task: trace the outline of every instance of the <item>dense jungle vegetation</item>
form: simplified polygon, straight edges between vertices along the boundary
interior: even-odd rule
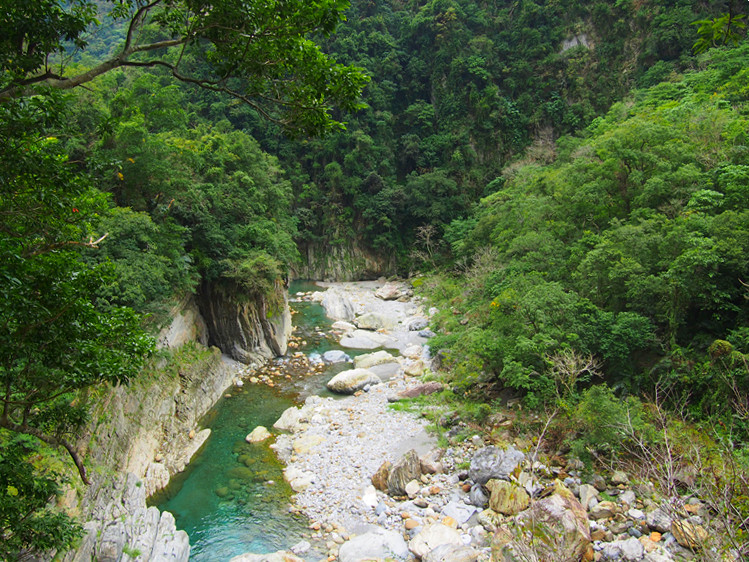
[[[0,217],[0,313],[3,323],[0,368],[3,440],[0,458],[0,554],[11,557],[27,548],[63,548],[77,533],[65,516],[44,510],[61,470],[37,452],[42,445],[67,449],[85,480],[85,468],[72,443],[87,414],[83,391],[94,384],[128,382],[153,348],[152,335],[176,300],[206,284],[230,283],[250,294],[265,294],[300,261],[299,247],[356,245],[397,258],[401,274],[424,274],[413,281],[438,305],[433,346],[447,372],[452,402],[493,404],[518,395],[527,407],[553,409],[571,427],[588,428],[568,444],[583,458],[622,453],[631,436],[620,427],[626,397],[657,452],[659,423],[652,412],[679,412],[679,420],[710,426],[712,443],[737,460],[749,437],[749,328],[747,324],[749,289],[749,49],[743,37],[744,2],[527,0],[480,2],[450,0],[273,2],[128,2],[11,2],[0,18]],[[241,26],[267,25],[268,37],[248,40]],[[740,478],[723,484],[740,490]]]

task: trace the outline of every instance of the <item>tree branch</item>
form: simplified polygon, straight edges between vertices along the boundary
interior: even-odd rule
[[[83,462],[75,447],[65,439],[48,435],[36,428],[23,424],[15,424],[4,416],[0,420],[0,426],[8,430],[33,436],[54,447],[62,447],[66,449],[78,470],[81,479],[86,485],[90,484]]]

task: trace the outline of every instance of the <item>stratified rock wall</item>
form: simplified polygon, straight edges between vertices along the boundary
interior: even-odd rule
[[[219,348],[233,359],[249,365],[257,365],[272,357],[285,354],[288,340],[292,327],[286,288],[279,281],[276,285],[276,293],[267,297],[250,298],[242,294],[239,287],[228,281],[222,281],[217,283],[204,283],[201,288],[199,300],[202,314],[206,321],[208,328],[210,344]]]
[[[299,246],[303,259],[303,264],[292,271],[295,278],[328,281],[342,281],[371,280],[383,276],[390,276],[396,274],[396,264],[392,255],[386,256],[381,256],[362,248],[353,241],[346,244],[307,243]]]
[[[292,326],[285,289],[279,282],[274,306],[266,299],[250,299],[224,291],[203,291],[199,312],[194,298],[186,298],[173,312],[174,321],[159,334],[159,348],[172,350],[172,358],[139,375],[130,386],[114,388],[98,398],[91,414],[91,422],[79,440],[79,449],[86,458],[91,484],[83,490],[82,499],[63,502],[85,523],[86,534],[79,548],[63,557],[66,562],[122,559],[123,552],[139,552],[137,559],[143,562],[161,560],[188,561],[189,543],[186,533],[176,530],[172,515],[146,506],[146,497],[163,488],[171,476],[181,471],[209,436],[211,430],[200,430],[199,421],[216,404],[242,367],[223,356],[221,351],[247,364],[285,353]],[[220,347],[205,348],[204,344],[208,338]]]

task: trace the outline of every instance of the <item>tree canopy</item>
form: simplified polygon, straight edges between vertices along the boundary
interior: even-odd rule
[[[39,86],[70,90],[118,67],[166,68],[176,79],[231,96],[249,105],[267,119],[277,122],[290,134],[319,134],[342,128],[343,124],[332,117],[333,106],[347,112],[362,108],[359,97],[368,79],[361,69],[336,63],[310,38],[330,35],[344,18],[347,0],[281,0],[272,2],[228,0],[210,1],[188,0],[130,0],[99,4],[86,0],[66,2],[59,0],[13,0],[6,5],[0,18],[0,102],[34,93]],[[83,49],[104,18],[122,27],[122,42],[109,57],[88,67],[72,63],[71,48]]]

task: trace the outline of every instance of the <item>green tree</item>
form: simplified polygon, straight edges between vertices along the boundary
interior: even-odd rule
[[[107,208],[106,199],[69,165],[57,139],[50,134],[60,123],[65,108],[54,98],[33,98],[29,103],[10,103],[0,106],[0,135],[5,139],[0,148],[0,215],[3,227],[0,231],[0,323],[5,327],[0,334],[0,427],[18,433],[31,435],[52,446],[64,448],[73,460],[84,482],[88,482],[83,462],[74,444],[75,433],[86,418],[86,404],[79,392],[100,383],[125,384],[139,369],[154,343],[140,328],[140,318],[129,308],[112,306],[97,299],[112,272],[106,266],[90,267],[82,260],[81,249],[97,246],[106,236],[95,236],[90,227],[90,219]]]
[[[87,83],[99,76],[119,67],[165,68],[176,79],[231,96],[249,105],[266,118],[279,123],[288,133],[319,134],[344,127],[331,114],[333,106],[351,112],[362,107],[358,99],[368,79],[359,68],[338,64],[307,37],[330,35],[344,18],[347,0],[281,0],[273,2],[226,0],[126,0],[110,5],[84,0],[65,2],[58,0],[14,0],[6,7],[0,20],[0,102],[32,94],[41,86],[57,89],[70,89]],[[73,42],[78,49],[86,46],[86,30],[99,24],[99,19],[110,18],[126,28],[125,41],[115,55],[86,69],[69,64],[65,42]]]

